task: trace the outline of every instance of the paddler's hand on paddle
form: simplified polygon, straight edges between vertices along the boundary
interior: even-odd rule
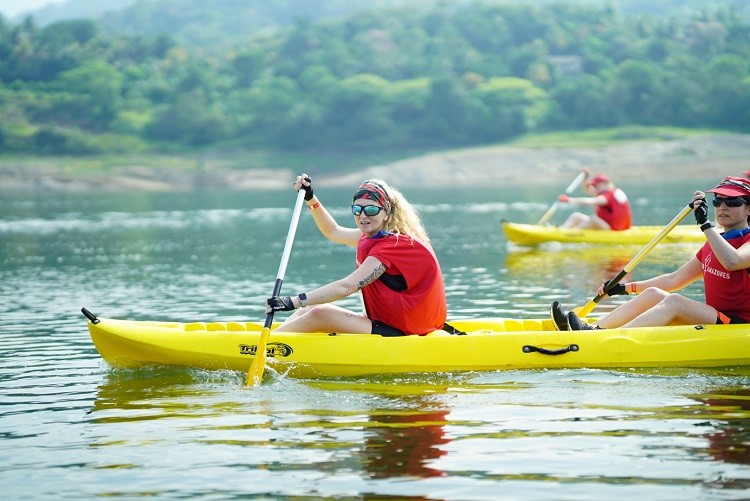
[[[703,192],[697,191],[694,195],[693,201],[691,202],[691,206],[694,210],[694,214],[696,221],[696,223],[700,226],[708,222],[708,206],[705,199],[705,195]]]
[[[569,195],[565,194],[562,194],[558,196],[558,201],[562,203],[567,203],[571,200],[570,199]]]
[[[623,283],[618,283],[610,290],[606,294],[611,297],[617,295],[629,295]],[[608,280],[603,283],[599,288],[597,294],[600,295],[605,295],[605,292],[611,281],[612,280]]]
[[[275,296],[270,298],[266,302],[266,313],[282,311],[291,311],[296,309],[290,296]]]
[[[307,174],[303,173],[303,174],[297,177],[295,182],[294,187],[296,191],[303,190],[305,191],[305,201],[309,201],[314,197],[311,179]]]

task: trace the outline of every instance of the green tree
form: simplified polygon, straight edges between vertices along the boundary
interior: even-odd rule
[[[76,95],[81,105],[75,114],[95,129],[104,130],[115,117],[121,105],[122,75],[118,69],[102,60],[90,60],[71,70],[61,73],[54,83],[56,88]]]
[[[472,93],[482,102],[489,113],[487,117],[490,121],[487,125],[493,132],[492,136],[498,139],[505,139],[532,130],[536,130],[544,118],[548,108],[547,94],[544,90],[537,87],[530,81],[518,78],[493,78],[476,87]]]

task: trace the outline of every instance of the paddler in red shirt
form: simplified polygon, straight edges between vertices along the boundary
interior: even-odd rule
[[[558,198],[559,202],[581,205],[595,206],[595,214],[590,216],[577,212],[572,213],[560,227],[565,228],[591,229],[598,230],[624,230],[630,228],[632,224],[632,219],[630,203],[625,193],[611,182],[608,176],[601,174],[597,174],[589,181],[585,181],[585,189],[594,196],[588,197],[571,197],[566,194],[562,194]]]
[[[442,274],[438,261],[417,211],[398,190],[379,180],[369,180],[362,183],[353,195],[351,208],[356,228],[340,226],[314,194],[310,177],[306,174],[299,175],[294,184],[296,190],[305,189],[305,201],[319,230],[328,240],[356,247],[356,269],[345,277],[313,290],[295,295],[268,298],[266,312],[297,310],[275,330],[279,332],[327,332],[370,333],[385,336],[422,335],[443,328],[447,313],[446,299]],[[366,313],[355,313],[331,303],[357,292],[361,290]]]
[[[645,280],[618,284],[608,292],[609,296],[627,294],[637,295],[597,321],[594,326],[585,323],[573,312],[565,313],[556,300],[553,304],[551,313],[558,329],[587,330],[599,328],[636,327],[701,324],[750,324],[750,179],[729,176],[708,192],[715,195],[711,202],[714,208],[715,223],[709,220],[705,192],[696,191],[691,202],[696,221],[706,238],[706,242],[696,254],[675,271]],[[703,278],[706,303],[688,298],[675,292]],[[603,294],[606,283],[599,287],[598,293]]]

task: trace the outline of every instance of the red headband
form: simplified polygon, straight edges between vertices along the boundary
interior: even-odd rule
[[[363,182],[353,196],[353,202],[359,199],[370,199],[376,201],[385,208],[387,214],[391,214],[391,208],[392,204],[391,199],[382,185],[372,180],[368,180]]]

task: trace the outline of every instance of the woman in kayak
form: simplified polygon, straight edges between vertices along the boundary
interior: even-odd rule
[[[721,233],[708,218],[708,206],[703,192],[697,190],[691,203],[697,223],[703,231],[707,241],[700,250],[676,271],[646,280],[616,285],[607,295],[640,294],[597,321],[595,327],[585,323],[573,312],[564,314],[558,302],[553,303],[552,315],[558,328],[568,328],[572,330],[587,330],[601,328],[634,327],[699,324],[727,324],[750,323],[750,179],[729,176],[709,192],[716,194],[712,202],[717,223],[724,229]],[[693,300],[672,292],[685,287],[703,277],[706,303]],[[599,287],[599,294],[603,294],[606,283]]]
[[[266,312],[296,310],[276,331],[295,332],[338,332],[378,334],[382,336],[397,336],[411,334],[423,335],[443,327],[447,313],[446,300],[442,272],[418,213],[399,191],[378,180],[369,180],[362,183],[353,195],[351,208],[356,228],[340,226],[313,193],[312,183],[308,175],[302,173],[293,184],[296,190],[305,190],[305,201],[319,230],[328,240],[356,247],[356,269],[348,276],[308,292],[292,296],[272,297],[267,300]],[[356,313],[330,303],[358,292],[362,293],[365,313]]]
[[[594,196],[590,197],[571,197],[566,194],[562,194],[558,198],[559,202],[581,205],[590,205],[595,207],[595,214],[589,216],[579,212],[572,213],[560,228],[570,228],[604,230],[624,230],[630,228],[632,224],[632,219],[630,203],[625,193],[614,185],[606,175],[598,174],[585,183],[585,189]]]

